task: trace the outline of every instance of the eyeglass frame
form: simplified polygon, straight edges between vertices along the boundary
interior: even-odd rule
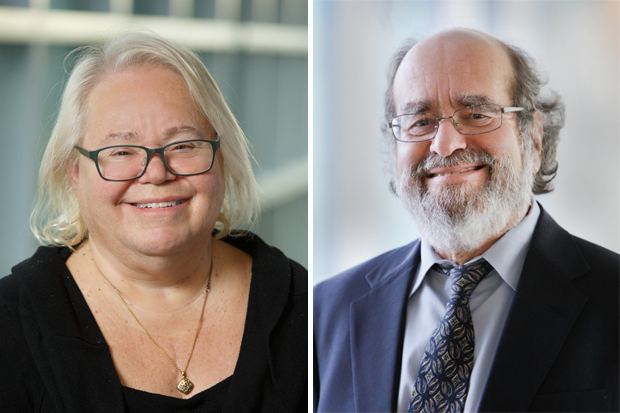
[[[439,127],[442,120],[451,119],[454,129],[461,134],[468,136],[484,134],[492,132],[499,129],[503,124],[503,113],[513,113],[527,110],[527,108],[521,107],[501,107],[496,104],[481,104],[479,105],[472,105],[459,109],[455,110],[451,116],[440,117],[432,113],[420,112],[409,114],[404,114],[396,116],[389,121],[388,126],[392,131],[394,137],[398,142],[413,143],[425,142],[435,138]],[[500,122],[499,126],[488,131],[476,133],[464,133],[459,130],[456,122],[453,116],[458,112],[467,109],[472,108],[477,106],[497,106],[500,110]],[[418,115],[421,114],[433,115],[437,120],[437,123],[434,134],[429,138],[421,140],[402,140],[397,137],[395,132],[393,123],[395,119],[404,116]]]
[[[216,153],[220,146],[220,140],[218,135],[216,140],[207,140],[195,139],[172,142],[162,147],[153,149],[137,145],[115,145],[109,146],[92,151],[89,151],[77,145],[73,147],[78,150],[81,154],[94,161],[98,172],[101,178],[107,181],[116,182],[123,182],[138,179],[145,174],[151,159],[154,154],[159,154],[167,171],[176,176],[191,176],[198,175],[209,172],[212,168],[215,160]],[[143,171],[137,177],[125,179],[110,179],[104,177],[99,167],[98,155],[101,151],[113,148],[123,148],[121,147],[145,149],[147,155]],[[206,170],[201,172],[189,174],[181,174],[173,172],[170,168],[165,158],[164,152],[167,147],[178,144],[188,142],[196,142],[194,141],[206,142],[211,145],[213,152],[211,163],[211,166]]]

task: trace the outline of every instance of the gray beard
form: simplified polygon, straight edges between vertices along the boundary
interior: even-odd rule
[[[509,159],[502,157],[494,157],[483,150],[458,150],[448,157],[444,158],[436,154],[430,154],[416,165],[412,165],[401,174],[395,185],[396,192],[413,218],[422,238],[426,240],[435,250],[456,253],[468,253],[478,249],[489,240],[502,235],[511,221],[516,219],[519,213],[525,210],[531,199],[531,192],[535,176],[533,170],[533,145],[529,136],[522,136],[522,142],[527,142],[521,145],[522,169],[516,168]],[[456,184],[444,186],[430,194],[424,182],[429,170],[441,166],[453,166],[464,163],[485,164],[488,168],[488,176],[481,188],[475,188],[470,184]]]

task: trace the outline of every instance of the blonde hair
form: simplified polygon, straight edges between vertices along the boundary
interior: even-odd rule
[[[220,149],[224,157],[224,172],[226,187],[224,202],[216,225],[217,237],[229,235],[232,229],[247,229],[254,223],[258,210],[257,185],[251,168],[249,143],[209,72],[196,55],[182,46],[150,33],[126,33],[113,38],[104,44],[78,48],[68,57],[76,57],[76,63],[64,89],[57,119],[41,163],[36,201],[31,218],[31,229],[40,243],[46,245],[75,246],[88,237],[88,230],[82,218],[77,200],[65,170],[66,162],[76,162],[79,155],[73,146],[78,144],[84,133],[87,100],[90,93],[105,76],[132,67],[146,65],[163,67],[174,71],[183,78],[198,108],[214,128],[221,140]]]

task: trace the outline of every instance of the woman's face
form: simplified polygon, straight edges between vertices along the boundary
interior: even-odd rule
[[[201,175],[187,176],[175,176],[167,171],[159,155],[153,156],[144,175],[135,180],[120,182],[105,181],[100,176],[93,161],[81,155],[76,166],[67,166],[67,171],[78,199],[82,216],[88,228],[91,240],[115,254],[138,254],[150,256],[168,256],[206,246],[222,206],[225,190],[222,155],[219,150],[210,171]],[[136,145],[157,149],[172,142],[194,139],[216,140],[216,134],[212,126],[199,112],[182,77],[170,70],[152,66],[143,66],[126,69],[106,76],[92,91],[87,102],[85,131],[81,146],[90,151],[113,145]]]

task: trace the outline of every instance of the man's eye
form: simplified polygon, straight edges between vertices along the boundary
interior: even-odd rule
[[[484,119],[489,117],[483,114],[477,113],[475,113],[469,116],[474,119]]]
[[[412,127],[421,127],[428,126],[430,123],[428,119],[421,119],[413,124]]]

